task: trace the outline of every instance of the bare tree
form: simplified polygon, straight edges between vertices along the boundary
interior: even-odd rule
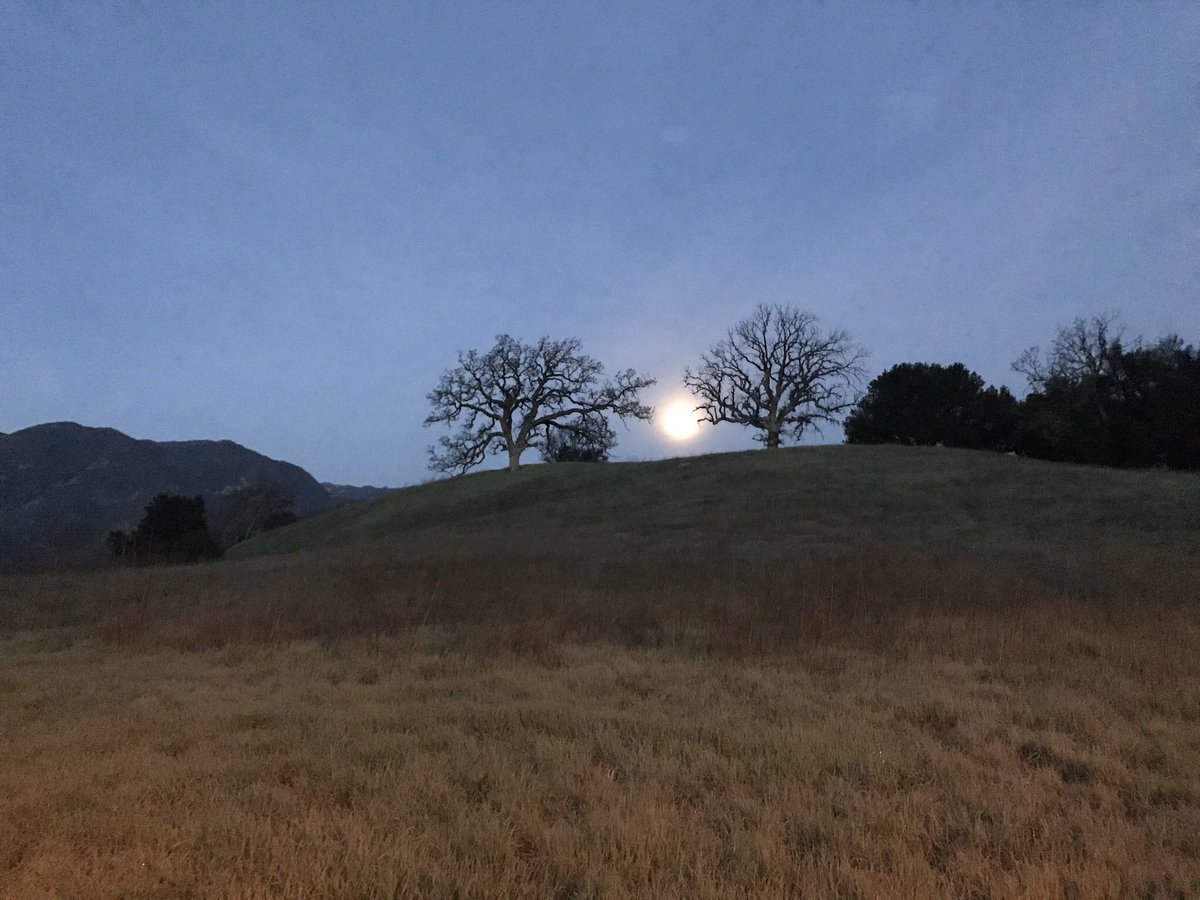
[[[583,433],[607,413],[622,419],[650,419],[653,410],[639,401],[639,391],[656,383],[631,369],[618,373],[613,381],[602,381],[604,367],[596,360],[581,353],[579,339],[552,340],[546,337],[527,345],[507,335],[499,335],[495,347],[483,354],[473,350],[458,356],[459,365],[445,373],[428,397],[434,407],[424,425],[460,423],[457,431],[440,439],[438,447],[430,447],[430,467],[437,471],[463,473],[482,462],[489,453],[508,453],[508,469],[517,470],[524,450],[541,447],[547,435],[556,430]]]
[[[856,389],[863,376],[862,361],[866,353],[843,331],[821,332],[816,316],[791,307],[759,305],[751,316],[738,324],[703,356],[698,370],[685,372],[684,383],[700,402],[696,409],[710,423],[728,422],[749,426],[763,432],[754,438],[769,448],[777,448],[787,433],[798,441],[806,429],[822,422],[833,422],[854,403]]]
[[[1114,360],[1119,357],[1124,330],[1116,313],[1105,313],[1088,319],[1076,318],[1070,325],[1058,329],[1052,349],[1044,355],[1037,345],[1028,349],[1012,364],[1013,370],[1026,376],[1031,390],[1044,391],[1053,382],[1080,383],[1113,373]]]

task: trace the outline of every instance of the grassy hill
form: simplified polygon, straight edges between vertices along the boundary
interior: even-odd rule
[[[234,640],[399,632],[420,626],[472,627],[495,639],[542,643],[567,637],[768,647],[853,628],[858,620],[881,610],[996,608],[1080,600],[1110,603],[1188,602],[1200,594],[1200,477],[1186,472],[1116,470],[1041,462],[997,454],[936,448],[832,446],[715,455],[635,464],[557,464],[479,473],[399,491],[376,501],[336,509],[246,541],[218,563],[182,569],[118,571],[90,578],[42,578],[29,581],[55,602],[0,602],[0,628],[90,622],[111,636],[204,645]]]
[[[261,536],[234,549],[231,558],[324,549],[373,542],[398,552],[421,556],[452,550],[467,555],[509,547],[525,552],[555,548],[578,554],[706,551],[747,558],[875,545],[960,551],[1049,552],[1099,544],[1168,550],[1200,549],[1200,477],[1192,473],[1120,470],[1050,463],[991,453],[938,448],[828,446],[712,455],[645,463],[535,465],[516,472],[490,471],[406,489],[372,503],[342,508]]]
[[[241,545],[232,559],[198,566],[0,578],[0,793],[0,897],[274,897],[1192,897],[1200,870],[1200,477],[1181,473],[1110,471],[944,449],[821,447],[630,464],[533,466],[430,484],[312,518]]]

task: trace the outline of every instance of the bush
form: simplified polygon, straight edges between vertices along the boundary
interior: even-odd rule
[[[895,443],[923,445],[941,445],[972,449],[1010,450],[1014,442],[1018,404],[1006,388],[985,387],[983,378],[960,363],[948,366],[920,363],[904,363],[895,366],[875,378],[848,418],[845,427],[847,442],[865,444]]]
[[[121,563],[140,565],[191,563],[220,556],[220,547],[209,532],[205,512],[205,500],[200,496],[189,498],[176,495],[158,494],[147,507],[142,520],[132,532],[114,531],[107,536],[106,544]]]
[[[609,458],[609,452],[616,443],[615,436],[604,417],[593,416],[572,421],[565,426],[549,430],[542,447],[542,459],[547,462],[606,462]]]

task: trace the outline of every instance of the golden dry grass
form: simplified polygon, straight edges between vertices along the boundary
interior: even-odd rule
[[[1048,604],[1003,612],[907,617],[887,630],[888,640],[821,641],[766,655],[714,656],[683,647],[631,648],[605,642],[541,644],[530,653],[498,648],[477,627],[418,628],[398,637],[232,646],[205,651],[113,646],[69,628],[19,632],[0,644],[0,891],[4,897],[862,897],[1194,897],[1200,870],[1200,627],[1191,610],[1163,607],[1153,615],[1119,615],[1081,605]]]

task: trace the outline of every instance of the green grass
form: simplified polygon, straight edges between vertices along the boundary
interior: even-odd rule
[[[460,554],[493,553],[499,547],[530,549],[562,546],[582,555],[700,551],[751,559],[866,545],[1043,555],[1103,544],[1170,552],[1200,548],[1200,477],[1193,473],[1118,470],[1040,462],[1006,455],[938,448],[830,446],[712,455],[647,463],[534,465],[513,473],[494,470],[410,488],[369,504],[349,506],[261,536],[232,550],[231,558],[324,549],[381,540],[411,557],[439,555],[450,545]]]

